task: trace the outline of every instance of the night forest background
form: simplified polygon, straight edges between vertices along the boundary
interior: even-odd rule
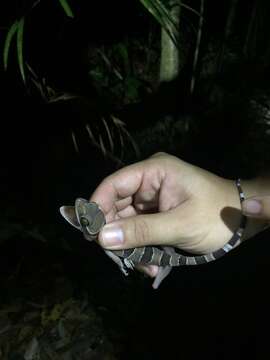
[[[124,165],[144,159],[158,151],[165,151],[226,178],[250,178],[269,171],[270,145],[270,21],[270,3],[266,0],[249,0],[211,1],[207,0],[165,1],[155,0],[75,1],[53,0],[49,1],[11,0],[2,2],[0,8],[1,182],[0,251],[0,360],[58,359],[62,360],[85,359],[222,359],[267,358],[269,332],[262,329],[268,323],[269,230],[261,233],[218,261],[205,266],[176,269],[157,291],[152,290],[150,280],[135,272],[125,278],[99,247],[87,242],[60,217],[58,209],[62,204],[72,204],[77,197],[88,198],[102,179]],[[162,38],[171,46],[177,64],[172,74],[166,70],[167,53]],[[180,6],[176,18],[171,9],[173,3]]]

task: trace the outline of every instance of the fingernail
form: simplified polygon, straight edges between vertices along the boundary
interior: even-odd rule
[[[123,232],[119,226],[115,224],[108,224],[104,226],[101,232],[101,240],[102,244],[105,248],[109,248],[117,246],[123,244],[124,240]]]
[[[243,202],[243,212],[247,214],[259,214],[261,212],[262,206],[259,200],[250,199]]]

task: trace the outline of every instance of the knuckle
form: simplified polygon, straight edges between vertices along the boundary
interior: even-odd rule
[[[150,240],[150,234],[149,227],[146,222],[142,219],[137,219],[134,223],[134,239],[137,245],[145,245],[149,244]]]
[[[159,151],[161,152],[157,152],[155,153],[150,157],[154,158],[152,157],[158,157],[167,156],[169,155],[165,152]]]

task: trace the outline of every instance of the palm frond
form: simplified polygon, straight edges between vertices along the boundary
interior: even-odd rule
[[[199,21],[197,34],[196,45],[194,55],[193,64],[191,81],[190,90],[191,94],[193,93],[195,85],[196,77],[196,72],[199,55],[200,46],[201,42],[202,30],[203,26],[204,14],[204,9],[205,3],[204,5],[204,0],[201,0],[200,11],[200,16]]]
[[[64,10],[65,14],[69,17],[74,18],[74,15],[69,4],[68,4],[67,0],[58,0],[60,4]]]
[[[132,147],[137,158],[138,158],[140,153],[138,147],[136,143],[130,134],[127,130],[124,122],[112,115],[107,118],[109,119],[102,118],[102,124],[105,129],[105,134],[101,131],[100,126],[97,130],[98,132],[96,136],[93,131],[93,127],[88,123],[85,127],[92,144],[101,151],[104,156],[112,160],[122,167],[124,165],[123,160],[124,152],[127,148],[128,142]],[[118,147],[116,147],[116,140],[118,143]]]
[[[179,46],[178,31],[177,27],[174,21],[170,15],[170,12],[164,4],[159,0],[139,0],[142,4],[147,10],[158,22],[164,29],[166,31],[173,42],[177,47]]]
[[[135,141],[131,135],[127,130],[125,127],[125,123],[119,119],[114,116],[112,116],[112,119],[116,127],[119,129],[122,148],[124,147],[123,134],[125,135],[131,144],[134,150],[136,157],[139,158],[140,156],[140,151],[138,146]]]
[[[79,148],[77,142],[75,133],[72,131],[71,130],[71,134],[74,147],[76,152],[79,153]]]
[[[114,142],[112,136],[112,132],[110,130],[106,120],[105,120],[103,116],[102,121],[103,122],[107,135],[110,146],[110,149],[113,153],[114,151]]]
[[[22,17],[18,23],[17,30],[17,56],[20,73],[22,77],[24,84],[25,82],[25,72],[24,68],[23,51],[23,42],[24,24],[24,17]]]
[[[190,11],[194,13],[195,14],[200,17],[202,16],[200,12],[199,12],[195,9],[191,7],[186,4],[185,5],[182,1],[181,3],[181,7],[185,8]]]
[[[100,133],[98,136],[98,142],[100,146],[100,148],[105,158],[107,156],[108,152],[106,149],[105,145],[104,144],[103,139],[101,135]]]
[[[110,159],[120,167],[124,165],[123,161],[120,158],[110,151],[106,150],[106,149],[104,146],[103,139],[101,142],[100,138],[101,139],[99,136],[98,142],[96,139],[93,133],[89,124],[85,124],[87,125],[85,127],[91,141],[91,144],[100,150],[101,150],[104,156]]]
[[[7,70],[9,53],[10,51],[10,47],[12,39],[17,31],[18,27],[18,21],[16,20],[11,26],[6,36],[5,42],[4,44],[3,59],[4,69]]]

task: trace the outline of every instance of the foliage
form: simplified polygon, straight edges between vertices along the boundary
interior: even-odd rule
[[[68,17],[73,18],[74,16],[74,15],[70,6],[69,5],[67,0],[59,0],[60,3],[65,12],[65,13]]]
[[[0,309],[0,353],[1,359],[6,360],[17,357],[29,360],[39,359],[44,360],[57,359],[61,360],[70,359],[88,359],[93,357],[111,360],[116,359],[114,347],[106,337],[101,318],[90,304],[87,298],[80,300],[76,300],[73,298],[66,298],[61,302],[49,304],[43,303],[39,304],[32,301],[26,301],[23,299],[19,299]]]
[[[17,59],[20,71],[21,76],[24,82],[26,81],[25,74],[25,63],[23,57],[23,43],[24,37],[23,35],[24,31],[25,15],[20,18],[19,20],[15,20],[8,31],[6,37],[4,45],[3,56],[3,61],[5,71],[8,65],[8,59],[11,46],[11,41],[15,34],[17,34],[17,40],[16,44],[17,52]],[[58,0],[67,16],[73,18],[74,16],[72,11],[67,1],[68,0]],[[30,8],[30,12],[39,4],[41,0],[36,0]]]
[[[158,22],[166,31],[171,38],[175,45],[178,46],[179,42],[178,37],[177,39],[178,31],[177,27],[170,15],[169,10],[165,3],[159,0],[140,0],[140,1],[143,5],[153,16]]]
[[[71,102],[80,98],[79,94],[66,92],[64,90],[56,88],[50,84],[46,77],[42,77],[34,70],[34,66],[24,61],[23,51],[24,47],[24,31],[25,21],[33,9],[37,7],[42,1],[39,0],[34,2],[26,14],[12,24],[7,33],[4,45],[3,56],[4,69],[7,70],[13,37],[16,35],[17,40],[16,44],[17,54],[17,60],[21,76],[29,93],[34,92],[39,94],[43,101],[49,104],[59,102]],[[95,128],[96,124],[87,123],[83,125],[91,141],[93,146],[98,147],[105,157],[109,158],[115,162],[118,167],[122,164],[123,145],[129,142],[136,156],[138,155],[138,148],[131,136],[125,128],[125,123],[112,114],[100,118],[100,131],[96,134]],[[108,79],[108,70],[113,70],[112,73],[117,75],[120,79],[121,83],[116,84],[111,88],[115,93],[119,92],[118,96],[124,96],[127,101],[136,101],[141,83],[131,73],[127,50],[124,44],[119,44],[112,51],[119,61],[124,63],[124,67],[125,75],[120,75],[116,68],[112,68],[112,64],[104,51],[99,50],[100,55],[99,58],[107,67],[107,74],[101,69],[99,64],[88,71],[98,91],[104,84],[103,79]],[[66,0],[58,0],[67,17],[72,18],[74,17],[73,11]],[[77,135],[72,129],[71,135],[75,150],[79,153],[79,148]],[[114,135],[117,134],[117,140],[120,145],[120,155],[114,153],[115,145]],[[108,148],[106,144],[110,144]]]
[[[233,72],[234,68],[246,80],[252,77],[252,69],[247,71],[247,77],[243,73],[245,68],[241,64],[260,63],[263,71],[269,66],[269,50],[267,38],[262,41],[263,34],[267,33],[269,25],[267,19],[264,15],[269,7],[268,3],[264,0],[260,2],[253,1],[249,7],[244,6],[244,2],[240,0],[220,3],[224,11],[215,16],[218,5],[200,0],[200,10],[193,8],[199,4],[192,0],[186,3],[181,2],[181,8],[186,11],[181,17],[181,24],[180,35],[184,37],[187,24],[192,30],[192,35],[189,34],[179,51],[183,51],[189,46],[185,64],[189,70],[188,76],[185,66],[181,74],[181,80],[187,76],[192,78],[190,89],[192,93],[196,79],[195,91],[191,101],[197,101],[204,104],[205,113],[212,113],[212,109],[221,109],[226,96],[242,96],[248,86],[242,84],[238,93],[226,89],[222,81],[239,81],[226,75]],[[178,30],[173,20],[170,16],[170,0],[139,0],[140,4],[156,21],[155,28],[149,29],[149,40],[129,37],[111,44],[97,44],[89,46],[87,57],[87,69],[86,76],[100,98],[115,110],[126,106],[140,103],[149,98],[159,90],[158,83],[158,64],[161,50],[157,32],[157,24],[167,31],[173,41],[179,45]],[[10,52],[14,39],[16,40],[17,60],[22,78],[24,82],[28,80],[28,88],[32,86],[45,102],[49,103],[64,102],[74,103],[81,95],[54,86],[45,76],[39,74],[36,66],[28,63],[24,55],[27,19],[34,8],[39,5],[42,1],[34,1],[29,11],[18,17],[7,32],[3,53],[3,63],[6,70],[10,59]],[[132,139],[123,120],[112,111],[109,116],[100,116],[99,128],[91,123],[84,123],[83,127],[93,145],[99,148],[101,152],[121,166],[123,161],[120,155],[114,153],[118,143],[122,144],[121,155],[123,152],[123,140],[132,145],[134,155],[138,152],[138,148]],[[58,2],[67,17],[73,19],[75,13],[66,0]],[[189,89],[183,81],[179,102],[185,103]],[[80,139],[77,133],[72,128],[71,135],[76,151],[80,149]],[[181,126],[186,132],[182,131],[182,137],[191,138],[190,132],[191,126]],[[262,121],[253,119],[255,126],[259,129]],[[239,21],[242,16],[241,10],[245,10],[245,22]],[[199,128],[205,126],[198,121],[196,125]],[[218,31],[213,31],[211,20],[214,24]],[[250,86],[254,86],[251,79]]]
[[[7,34],[5,43],[4,47],[4,51],[3,58],[5,71],[7,69],[9,52],[12,39],[16,33],[17,35],[17,57],[21,76],[24,82],[25,82],[25,74],[23,56],[23,42],[24,22],[24,18],[22,18],[18,21],[16,20],[12,25],[9,30]]]

